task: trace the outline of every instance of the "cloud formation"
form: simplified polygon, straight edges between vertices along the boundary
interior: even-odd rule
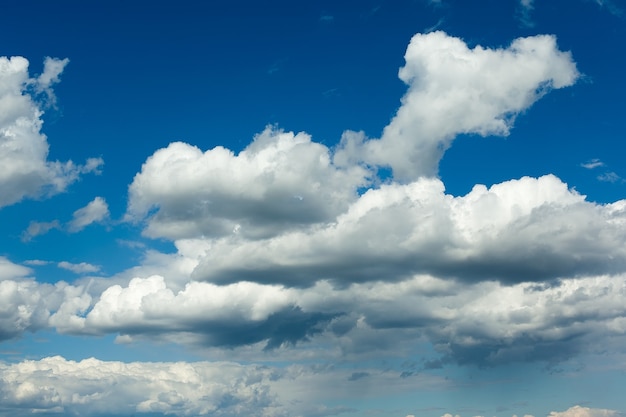
[[[21,235],[21,239],[23,242],[27,242],[38,236],[43,235],[54,229],[61,229],[61,225],[58,220],[54,220],[50,222],[46,222],[30,221],[29,225],[25,231]]]
[[[311,224],[330,220],[346,209],[348,203],[357,196],[356,189],[366,184],[366,171],[359,167],[340,168],[332,164],[328,147],[312,141],[306,133],[295,134],[269,127],[254,138],[253,142],[237,155],[221,146],[205,152],[193,146],[178,142],[158,151],[147,160],[129,188],[128,220],[141,220],[156,207],[156,213],[150,216],[145,234],[151,237],[165,237],[171,239],[240,235],[251,239],[273,236],[284,231],[303,228]]]
[[[436,32],[412,38],[399,76],[410,86],[398,111],[379,139],[370,139],[357,132],[347,132],[334,150],[313,141],[309,135],[267,127],[239,154],[221,147],[205,151],[178,141],[149,156],[129,188],[127,220],[145,223],[144,235],[173,240],[178,253],[169,255],[152,253],[145,266],[134,268],[126,281],[67,303],[54,316],[54,325],[62,332],[95,334],[119,333],[126,342],[138,338],[158,338],[211,347],[274,349],[295,345],[312,347],[327,340],[337,340],[344,356],[385,350],[378,334],[388,334],[389,343],[400,347],[415,339],[428,340],[439,355],[426,367],[448,363],[494,365],[515,361],[562,361],[579,352],[591,352],[593,337],[623,337],[624,309],[616,305],[623,288],[626,263],[626,200],[604,205],[591,202],[553,175],[526,177],[488,186],[476,185],[466,196],[451,196],[436,175],[440,159],[457,134],[508,135],[517,115],[551,90],[574,84],[579,74],[570,54],[559,50],[552,35],[516,39],[507,49],[469,48],[462,40]],[[391,166],[393,179],[376,179],[377,168]],[[606,310],[588,310],[589,299],[603,299]]]
[[[68,224],[67,228],[70,233],[75,233],[82,230],[90,224],[106,220],[109,216],[109,212],[108,205],[103,197],[96,197],[84,207],[77,210],[73,213],[73,219]]]
[[[383,354],[393,345],[397,351],[416,340],[426,340],[435,347],[437,367],[450,363],[492,366],[514,362],[538,361],[557,363],[581,353],[594,353],[597,340],[609,338],[621,341],[626,335],[626,309],[621,301],[626,290],[626,274],[570,279],[548,285],[540,285],[529,283],[504,286],[495,282],[462,284],[421,274],[399,283],[363,283],[337,289],[325,281],[312,287],[300,289],[243,282],[223,286],[193,281],[178,292],[168,288],[164,277],[134,278],[126,286],[112,285],[100,295],[89,296],[85,287],[65,286],[57,290],[57,303],[49,323],[62,332],[85,334],[121,334],[125,343],[137,338],[165,340],[212,348],[252,349],[262,357],[262,350],[280,349],[286,355],[289,348],[298,345],[316,353],[316,346],[331,341],[342,350],[331,353],[349,361],[365,353],[373,357]],[[425,358],[424,370],[435,364],[428,364]],[[379,338],[385,333],[385,343]]]
[[[601,409],[594,409],[586,407],[582,407],[577,405],[565,411],[561,412],[551,412],[548,417],[616,417],[622,415],[615,410]]]
[[[334,161],[362,161],[377,166],[389,166],[396,180],[409,181],[422,176],[433,176],[437,174],[440,159],[458,134],[498,135],[505,136],[509,134],[516,116],[528,108],[548,91],[573,85],[579,75],[570,53],[558,50],[555,37],[546,35],[515,39],[507,49],[491,49],[478,46],[471,49],[461,40],[439,31],[426,34],[417,34],[412,38],[405,55],[405,65],[399,70],[399,78],[409,86],[395,117],[384,130],[381,138],[368,140],[358,135],[345,135]]]
[[[62,261],[58,263],[58,267],[64,269],[71,271],[78,274],[83,274],[85,273],[98,272],[101,268],[98,266],[83,262],[77,264],[75,263],[71,263],[66,261]]]
[[[46,297],[55,291],[52,285],[41,284],[29,279],[5,279],[0,281],[0,342],[21,336],[25,331],[35,331],[47,327],[49,314]]]
[[[92,358],[76,362],[56,356],[36,361],[27,361],[10,365],[0,363],[0,396],[3,400],[0,409],[10,409],[15,417],[31,415],[35,413],[61,413],[67,415],[123,415],[151,413],[168,414],[181,416],[198,415],[209,415],[222,417],[247,415],[254,416],[282,416],[286,414],[275,412],[275,400],[269,389],[271,371],[259,366],[244,366],[232,363],[136,363],[104,362]]]
[[[344,406],[297,404],[295,400],[329,387],[355,398],[370,384],[384,390],[447,385],[446,379],[419,373],[451,364],[493,366],[515,362],[559,363],[581,353],[594,354],[598,340],[624,340],[626,331],[626,199],[608,205],[591,202],[555,176],[525,177],[491,185],[477,185],[464,196],[447,195],[443,182],[436,177],[440,159],[458,133],[508,135],[515,118],[549,90],[571,85],[579,75],[570,54],[558,50],[553,36],[520,38],[504,49],[470,48],[461,40],[438,32],[413,37],[399,76],[409,86],[400,108],[379,139],[366,138],[362,133],[346,132],[336,149],[314,142],[309,135],[267,127],[239,154],[221,147],[205,151],[178,141],[150,155],[129,187],[126,220],[143,223],[145,236],[172,240],[177,253],[146,252],[144,263],[110,279],[84,278],[73,283],[41,284],[28,277],[33,271],[0,257],[0,341],[51,326],[61,333],[88,335],[116,334],[120,344],[140,339],[175,342],[233,357],[260,358],[340,359],[345,363],[403,353],[424,342],[432,349],[412,367],[392,366],[387,369],[321,369],[297,365],[285,369],[227,363],[117,363],[90,359],[75,363],[60,357],[0,365],[0,396],[4,407],[29,413],[104,414],[160,413],[177,415],[256,416],[331,415],[351,410]],[[110,217],[106,201],[98,196],[74,214],[67,227],[73,233]],[[53,61],[39,82],[43,93],[57,80],[65,63]],[[575,407],[552,417],[598,417],[603,411]],[[97,265],[61,262],[57,266],[76,273],[97,272]],[[59,224],[32,222],[26,236],[42,234]],[[35,101],[16,89],[30,107],[31,120],[41,123]],[[376,178],[378,168],[391,167],[393,178]],[[77,171],[95,171],[101,163],[93,159]],[[46,138],[37,131],[33,135],[48,152]],[[31,191],[6,202],[36,195]],[[48,168],[44,151],[38,160]]]
[[[99,158],[91,158],[83,165],[77,165],[71,161],[64,162],[47,160],[49,147],[46,136],[41,132],[42,125],[43,105],[36,98],[37,94],[42,93],[46,95],[48,103],[54,104],[54,95],[51,87],[59,80],[59,76],[69,61],[46,57],[43,74],[34,79],[29,77],[27,59],[20,57],[0,57],[0,164],[3,168],[0,173],[0,208],[17,202],[25,198],[35,198],[49,196],[63,191],[83,174],[96,171],[104,162]]]
[[[594,158],[584,163],[581,163],[581,167],[588,169],[594,169],[596,168],[605,166],[604,162],[597,158]]]
[[[309,286],[320,280],[329,280],[339,286],[368,281],[400,281],[418,273],[450,278],[468,282],[495,280],[505,283],[549,281],[560,278],[625,271],[626,265],[625,238],[626,200],[602,206],[588,201],[555,177],[550,175],[538,178],[527,177],[494,185],[490,188],[478,185],[466,196],[456,197],[445,194],[443,184],[438,179],[422,179],[406,185],[389,184],[365,193],[333,222],[303,231],[294,231],[266,240],[245,241],[235,236],[212,241],[212,246],[193,273],[195,279],[223,283],[245,280],[294,286]]]

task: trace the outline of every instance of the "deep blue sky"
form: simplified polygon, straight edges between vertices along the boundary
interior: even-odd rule
[[[30,81],[17,82],[0,66],[0,212],[0,303],[0,379],[1,417],[36,409],[52,413],[176,415],[305,415],[443,416],[456,415],[611,416],[626,412],[626,404],[616,388],[624,385],[626,312],[620,302],[626,283],[625,220],[626,173],[624,148],[626,5],[617,0],[575,0],[221,1],[3,1],[0,7],[0,57],[26,57]],[[152,373],[150,362],[205,361],[221,377],[201,376],[200,381],[226,384],[223,392],[196,399],[197,386],[141,389],[141,377],[102,363],[129,396],[125,404],[94,399],[82,406],[71,394],[77,377],[107,380],[66,361],[48,375],[63,381],[56,397],[46,397],[42,387],[52,381],[20,368],[31,358],[44,369],[53,354],[60,359],[136,362]],[[19,106],[22,101],[42,112],[43,127],[34,134],[50,146],[47,159],[28,157],[34,137],[11,136],[22,119],[34,125],[39,117]],[[532,61],[535,51],[507,50],[517,37],[546,42],[539,35],[554,35],[556,44],[545,63]],[[411,38],[424,34],[415,82],[409,88],[398,76]],[[429,74],[425,69],[454,39],[468,47],[462,58]],[[480,119],[480,106],[493,96],[494,120],[507,119],[508,135],[478,134],[492,119]],[[46,57],[68,59],[48,100],[42,78]],[[76,168],[76,179],[52,173],[54,160],[82,166],[88,158],[102,158],[99,169]],[[424,157],[430,139],[449,128],[451,133],[433,146],[447,149],[440,159]],[[26,181],[30,162],[53,179],[31,189]],[[460,100],[462,112],[436,112],[436,100],[451,103],[466,90],[476,93]],[[471,63],[481,49],[520,56],[515,66],[497,56]],[[363,131],[363,142],[350,152],[341,138],[345,131]],[[404,157],[418,165],[430,158],[437,172],[416,166],[408,177],[401,175]],[[247,379],[223,369],[222,359],[242,364]],[[529,101],[507,107],[506,99],[525,90]],[[408,112],[396,136],[389,128],[403,108]],[[93,384],[79,392],[120,394]],[[240,389],[244,381],[261,381],[257,391]],[[526,76],[541,67],[536,84],[525,84]],[[65,189],[47,193],[55,181],[68,181]],[[26,397],[19,387],[28,381],[35,387]],[[412,99],[423,93],[425,104],[411,108]],[[507,76],[524,64],[518,83]],[[473,65],[482,65],[475,76],[462,75]],[[479,183],[494,189],[481,197]],[[10,200],[9,193],[22,189],[22,197]],[[435,132],[419,129],[433,121]],[[463,130],[465,114],[474,124]],[[572,79],[559,87],[558,76]],[[187,162],[169,166],[184,155]]]

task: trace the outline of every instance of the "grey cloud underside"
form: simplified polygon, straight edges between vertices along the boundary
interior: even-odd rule
[[[323,201],[317,201],[304,190],[300,189],[292,192],[269,192],[264,195],[262,201],[243,198],[235,199],[228,195],[212,194],[200,203],[190,203],[183,199],[161,204],[160,209],[151,219],[153,226],[150,233],[168,234],[170,230],[179,229],[184,235],[214,237],[228,235],[237,230],[241,231],[242,236],[251,239],[262,239],[287,231],[308,226],[312,223],[324,222],[333,214],[328,213],[328,204]]]
[[[491,208],[479,206],[455,209],[450,197],[441,195],[439,211],[427,201],[402,201],[394,206],[385,206],[365,214],[352,223],[339,221],[324,228],[264,241],[240,242],[217,241],[193,272],[192,278],[222,284],[233,283],[241,280],[298,287],[308,287],[320,280],[326,280],[341,288],[353,283],[372,281],[401,281],[415,274],[426,274],[468,282],[493,280],[508,284],[527,282],[540,282],[591,275],[614,274],[626,271],[626,215],[622,207],[601,206],[581,201],[566,204],[546,202],[531,208],[503,224],[487,229],[460,222],[457,217],[466,210],[484,210],[487,217]],[[468,227],[475,227],[470,238],[462,236]],[[550,187],[556,184],[552,178],[543,178]]]
[[[203,319],[199,317],[178,324],[174,327],[145,325],[127,326],[121,326],[100,329],[101,332],[118,332],[124,335],[153,337],[168,333],[188,333],[196,335],[195,343],[213,347],[231,348],[255,344],[261,342],[265,343],[264,350],[270,350],[287,345],[295,345],[300,342],[309,342],[311,337],[324,331],[331,320],[341,314],[329,314],[322,312],[304,312],[298,307],[290,307],[273,313],[264,320],[257,321],[230,319]]]
[[[492,366],[519,361],[557,363],[581,353],[594,353],[597,349],[597,340],[623,340],[626,333],[626,310],[622,301],[626,293],[626,274],[570,279],[544,284],[519,284],[504,286],[495,282],[464,284],[424,276],[397,283],[363,283],[340,289],[324,282],[305,289],[290,289],[254,284],[225,288],[201,282],[169,299],[159,295],[158,291],[170,292],[164,287],[141,287],[141,282],[158,282],[155,277],[145,280],[137,279],[120,293],[105,294],[85,316],[84,326],[68,331],[83,334],[119,333],[127,336],[179,341],[209,348],[228,348],[236,352],[256,344],[262,350],[281,349],[284,355],[294,344],[309,350],[330,342],[341,350],[343,358],[386,355],[404,346],[427,341],[435,347],[438,355],[423,364],[424,368],[452,363]],[[125,310],[131,301],[123,292],[131,294],[140,304],[132,310],[141,313],[143,318],[134,317]],[[191,298],[206,300],[199,311]],[[57,319],[71,324],[73,318]],[[264,300],[271,303],[263,306],[257,303]],[[155,302],[163,307],[154,311]],[[118,306],[109,303],[120,299]]]
[[[219,147],[205,152],[184,143],[174,143],[158,151],[148,159],[130,186],[127,219],[137,221],[148,216],[148,225],[144,232],[148,236],[175,239],[202,237],[214,238],[238,233],[249,240],[275,236],[290,230],[298,230],[313,224],[330,220],[343,211],[357,196],[356,190],[367,183],[367,171],[360,167],[339,167],[331,164],[329,148],[311,141],[309,136],[303,133],[294,134],[269,127],[255,137],[250,145],[237,155],[230,151]]]
[[[611,255],[579,252],[571,254],[554,253],[549,247],[539,245],[534,248],[511,248],[484,254],[480,257],[458,260],[435,259],[435,252],[432,257],[422,251],[416,254],[394,259],[387,257],[376,258],[376,255],[354,257],[324,264],[305,266],[264,266],[248,269],[228,268],[203,274],[201,268],[194,273],[193,278],[212,282],[218,284],[229,284],[241,281],[250,281],[265,284],[278,284],[294,287],[309,287],[321,280],[331,281],[337,288],[344,288],[352,283],[361,283],[371,281],[399,282],[415,274],[426,274],[468,282],[478,282],[488,280],[494,280],[509,284],[551,281],[567,277],[618,273],[626,270],[626,262],[624,258],[614,259]]]

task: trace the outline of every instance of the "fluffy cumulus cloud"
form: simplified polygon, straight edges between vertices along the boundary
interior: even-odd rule
[[[273,396],[269,389],[268,381],[272,376],[270,370],[257,366],[243,366],[231,363],[135,363],[105,362],[90,358],[76,363],[57,356],[35,361],[27,361],[10,365],[0,363],[0,396],[2,400],[0,415],[5,415],[2,410],[9,409],[12,416],[24,416],[36,413],[48,413],[70,415],[122,415],[158,413],[157,415],[197,416],[201,415],[222,416],[280,416],[285,414],[276,412]]]
[[[191,282],[183,290],[175,291],[168,287],[163,277],[134,278],[126,285],[112,285],[98,297],[89,295],[84,287],[64,286],[62,299],[49,321],[61,332],[85,334],[122,334],[120,341],[131,342],[135,337],[166,340],[212,348],[252,349],[262,356],[262,351],[281,349],[281,354],[290,354],[285,350],[295,346],[310,348],[313,356],[317,348],[331,341],[339,350],[323,352],[324,357],[353,359],[364,353],[374,356],[387,354],[392,345],[396,353],[417,340],[428,341],[436,350],[435,362],[422,364],[423,368],[441,367],[447,363],[493,365],[524,361],[560,362],[580,353],[595,353],[597,340],[609,338],[622,341],[626,335],[626,310],[622,302],[626,289],[626,274],[562,280],[549,285],[528,283],[505,286],[491,281],[472,284],[462,284],[426,275],[419,275],[399,283],[366,283],[337,288],[326,282],[319,282],[314,287],[300,289],[243,282],[222,286],[200,282]]]
[[[267,365],[242,365],[226,361],[214,362],[137,362],[129,363],[102,361],[91,358],[76,362],[57,356],[34,361],[28,360],[13,364],[0,363],[0,415],[20,417],[41,413],[65,415],[137,415],[160,416],[164,415],[185,416],[321,417],[359,411],[340,403],[346,400],[357,400],[377,398],[382,395],[414,392],[418,388],[450,385],[444,378],[433,376],[420,376],[411,381],[399,378],[392,372],[369,369],[368,377],[350,381],[352,369],[299,365],[283,367]]]
[[[238,154],[220,147],[204,152],[191,145],[176,143],[158,151],[148,159],[130,186],[127,220],[140,220],[157,210],[149,217],[145,235],[173,239],[238,234],[248,237],[267,237],[315,223],[331,221],[354,200],[358,188],[368,184],[368,173],[361,166],[390,166],[397,178],[406,180],[436,175],[440,158],[458,133],[507,135],[516,115],[530,106],[548,90],[572,85],[578,74],[570,55],[558,50],[554,36],[541,36],[518,39],[506,49],[469,48],[463,41],[440,32],[413,37],[405,55],[406,65],[400,69],[400,78],[410,86],[402,105],[380,139],[368,139],[356,132],[346,132],[339,147],[332,152],[303,133],[295,134],[270,128],[259,134],[245,150]]]
[[[9,279],[4,279],[0,278],[0,342],[9,339],[18,337],[26,331],[34,331],[48,327],[49,310],[51,301],[47,298],[55,293],[55,287],[47,284],[40,284],[33,280],[25,278]],[[1,269],[0,273],[6,272],[6,267]]]
[[[548,417],[617,417],[621,415],[621,414],[614,410],[602,409],[596,409],[578,406],[575,406],[563,412],[551,412]]]
[[[2,168],[0,175],[0,207],[15,203],[27,197],[33,198],[62,192],[82,174],[96,171],[103,164],[100,158],[92,158],[83,165],[77,165],[71,161],[65,162],[47,160],[49,147],[46,136],[41,132],[43,109],[47,104],[54,104],[54,96],[52,86],[59,81],[59,77],[68,61],[51,58],[45,58],[43,74],[36,78],[29,78],[28,61],[21,57],[0,57],[0,164]],[[37,99],[40,94],[46,95],[44,101]]]
[[[49,321],[51,313],[58,311],[62,304],[67,304],[69,300],[68,294],[84,294],[84,288],[71,286],[61,281],[54,285],[41,283],[30,277],[33,272],[30,268],[15,264],[4,257],[0,257],[0,342],[10,339],[19,338],[25,332],[33,332],[51,326]],[[32,261],[28,263],[34,265],[47,264],[43,261]],[[73,308],[73,312],[78,310]]]
[[[376,280],[399,281],[417,273],[425,273],[470,282],[497,280],[505,283],[550,281],[560,278],[593,274],[622,272],[626,267],[625,237],[626,219],[626,200],[603,206],[589,202],[557,178],[551,175],[538,178],[523,178],[487,187],[478,185],[466,196],[456,197],[445,194],[443,184],[438,179],[421,179],[406,185],[392,184],[368,191],[332,222],[303,231],[292,231],[270,239],[248,241],[232,236],[215,241],[194,272],[195,279],[223,283],[244,280],[308,287],[318,280],[330,280],[337,285]]]
[[[545,35],[516,39],[507,49],[491,49],[478,46],[471,49],[461,40],[439,31],[413,36],[405,55],[406,65],[399,70],[399,75],[409,88],[395,117],[385,129],[381,138],[369,140],[354,134],[345,135],[342,142],[343,149],[335,157],[337,161],[364,161],[369,164],[392,167],[394,178],[402,180],[414,179],[420,176],[432,176],[437,174],[439,161],[456,136],[462,133],[472,133],[482,135],[508,135],[516,116],[527,108],[548,91],[572,85],[579,75],[570,54],[559,50],[554,37]]]
[[[548,417],[617,417],[621,415],[619,412],[613,410],[603,409],[595,409],[591,408],[583,407],[577,405],[565,411],[559,412],[554,411],[550,413]],[[452,416],[454,415],[447,413],[441,417],[461,417],[458,415]],[[524,415],[524,417],[534,417],[531,415]],[[514,415],[513,417],[518,417]]]
[[[148,159],[130,186],[129,195],[128,219],[141,219],[155,207],[157,213],[150,217],[145,234],[152,237],[184,238],[203,236],[220,236],[237,234],[250,238],[264,237],[331,219],[344,210],[355,197],[357,187],[364,185],[366,172],[361,167],[338,168],[332,164],[328,147],[311,141],[311,137],[304,133],[294,134],[269,127],[257,136],[251,144],[237,155],[227,149],[220,147],[204,152],[193,146],[182,143],[174,143],[158,151]]]
[[[264,286],[252,283],[242,282],[227,286],[223,286],[194,282],[188,284],[183,290],[175,292],[168,288],[162,276],[153,276],[148,278],[133,278],[125,288],[120,285],[111,286],[103,292],[93,307],[85,314],[86,307],[90,304],[77,303],[75,299],[68,299],[68,305],[62,305],[58,313],[54,315],[52,321],[60,331],[79,333],[100,333],[116,332],[125,336],[121,340],[138,335],[148,335],[151,329],[166,337],[170,335],[185,335],[186,341],[212,346],[233,347],[263,343],[267,349],[294,344],[322,331],[325,326],[335,315],[317,311],[303,311],[301,307],[295,304],[295,293],[279,286]]]

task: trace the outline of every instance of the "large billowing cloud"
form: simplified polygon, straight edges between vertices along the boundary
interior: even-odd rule
[[[167,340],[213,348],[226,347],[248,351],[251,345],[260,356],[262,350],[281,349],[282,355],[295,345],[311,350],[309,354],[354,360],[365,352],[369,355],[387,355],[390,347],[398,354],[416,340],[427,341],[436,347],[438,367],[447,363],[494,365],[522,361],[560,362],[580,353],[593,353],[598,340],[623,340],[626,335],[626,309],[622,302],[626,287],[626,274],[570,279],[545,286],[529,283],[504,286],[495,282],[483,282],[469,285],[425,275],[419,275],[399,283],[366,283],[337,288],[325,281],[304,289],[240,282],[224,286],[193,281],[180,291],[169,289],[163,277],[134,278],[126,286],[112,285],[95,299],[88,295],[83,287],[63,286],[63,301],[50,319],[50,324],[63,332],[86,334],[122,334],[120,341],[131,342],[135,337]],[[315,348],[331,341],[340,351],[324,352]],[[385,343],[381,343],[380,334],[385,334]]]
[[[125,288],[119,285],[111,286],[102,293],[97,302],[84,318],[80,316],[90,304],[76,301],[87,300],[83,294],[68,299],[51,321],[61,331],[95,333],[117,332],[127,335],[145,335],[155,331],[159,334],[186,334],[185,340],[206,345],[232,347],[264,342],[267,348],[274,348],[286,344],[293,344],[321,331],[322,325],[330,321],[335,315],[317,311],[305,312],[294,304],[295,296],[283,288],[243,282],[227,286],[218,286],[202,283],[190,283],[182,290],[176,293],[167,287],[162,276],[155,276],[144,279],[133,278]]]
[[[396,178],[406,180],[437,174],[439,160],[458,133],[507,135],[516,115],[529,107],[550,89],[568,86],[576,80],[578,73],[569,53],[559,51],[553,36],[540,36],[518,39],[507,49],[468,48],[463,41],[440,32],[413,37],[405,55],[406,65],[400,69],[400,78],[410,86],[396,115],[385,129],[381,138],[368,140],[360,133],[346,132],[338,148],[333,152],[304,133],[294,134],[269,128],[257,136],[251,145],[239,154],[220,147],[205,152],[184,143],[175,143],[158,151],[147,160],[129,188],[128,219],[139,220],[155,210],[144,233],[153,237],[179,238],[204,236],[222,236],[235,233],[248,237],[266,237],[314,223],[329,221],[342,212],[354,198],[358,188],[366,185],[367,172],[361,166],[391,166]]]
[[[0,57],[0,167],[0,207],[7,206],[28,197],[37,197],[51,195],[63,191],[84,173],[97,171],[103,162],[100,158],[91,158],[83,165],[77,165],[71,161],[65,162],[47,160],[49,147],[46,136],[41,132],[43,109],[46,105],[54,105],[53,84],[59,81],[59,76],[69,61],[52,58],[45,58],[44,71],[38,78],[30,78],[28,72],[28,61],[21,57]],[[45,94],[44,103],[35,96]]]
[[[543,281],[593,274],[614,273],[626,270],[626,200],[603,206],[589,202],[554,176],[545,176],[537,179],[527,177],[495,185],[488,189],[484,186],[477,186],[465,196],[455,197],[445,194],[442,183],[435,179],[422,179],[406,185],[390,184],[365,193],[333,222],[306,230],[290,232],[267,240],[245,241],[233,236],[215,241],[194,272],[195,279],[221,283],[243,280],[308,287],[318,280],[329,280],[338,285],[367,281],[399,281],[419,272],[470,282],[497,280],[505,283]]]
[[[119,333],[123,342],[137,337],[160,338],[214,347],[282,349],[286,346],[314,346],[335,340],[342,355],[357,355],[421,340],[436,346],[439,366],[449,362],[495,365],[509,361],[561,361],[579,352],[590,352],[593,338],[623,338],[625,311],[617,301],[623,292],[626,269],[626,200],[604,205],[591,202],[553,175],[512,180],[490,186],[476,185],[466,196],[450,196],[436,175],[440,158],[457,134],[507,135],[516,117],[548,91],[573,84],[579,75],[570,54],[559,50],[552,35],[516,39],[507,49],[469,48],[462,40],[437,32],[412,38],[399,76],[410,86],[398,111],[379,139],[369,139],[360,133],[346,132],[337,148],[330,149],[306,136],[269,127],[239,154],[220,147],[205,151],[178,141],[150,156],[130,185],[127,220],[146,222],[145,235],[173,239],[178,253],[168,255],[152,253],[146,266],[134,268],[125,282],[67,301],[50,320],[60,331],[87,334]],[[374,177],[377,167],[391,166],[395,177],[384,182]],[[381,331],[390,345],[381,345]],[[589,300],[602,307],[594,310]]]
[[[552,36],[540,36],[518,39],[507,49],[468,48],[460,39],[438,32],[413,37],[400,76],[410,86],[402,105],[380,139],[368,140],[358,133],[347,132],[338,148],[332,151],[305,135],[268,128],[238,155],[220,147],[205,152],[184,143],[175,143],[149,157],[130,187],[127,219],[140,220],[147,217],[146,235],[174,239],[205,238],[207,249],[192,277],[220,284],[247,280],[305,287],[325,278],[339,285],[372,280],[402,280],[417,272],[469,281],[496,280],[504,282],[542,281],[577,275],[620,272],[626,263],[623,248],[623,203],[601,206],[590,203],[553,176],[505,182],[489,189],[479,185],[466,196],[455,198],[445,194],[442,182],[432,177],[444,152],[458,133],[508,134],[515,116],[552,88],[570,86],[579,75],[569,53],[559,51]],[[406,184],[390,183],[357,196],[360,186],[373,187],[369,165],[392,167],[397,178],[406,179],[421,177]],[[601,234],[601,239],[589,238],[595,233]]]

